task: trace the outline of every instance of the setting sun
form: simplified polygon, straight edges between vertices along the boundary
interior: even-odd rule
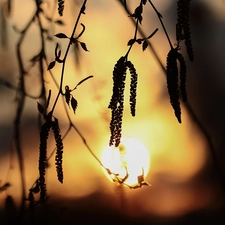
[[[105,168],[109,169],[112,174],[110,176],[106,173],[110,179],[115,180],[115,174],[117,175],[116,177],[123,181],[128,185],[132,185],[130,186],[136,185],[140,182],[137,177],[146,177],[150,167],[150,158],[149,153],[147,149],[144,144],[136,139],[132,138],[127,138],[129,139],[123,138],[119,147],[110,146],[106,147],[103,151],[101,160]]]

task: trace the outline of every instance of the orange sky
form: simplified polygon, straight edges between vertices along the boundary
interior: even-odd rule
[[[182,105],[182,124],[178,124],[168,99],[164,74],[149,50],[142,52],[141,46],[134,46],[129,57],[135,66],[138,74],[137,105],[137,116],[133,119],[129,111],[129,82],[125,92],[125,108],[123,120],[123,136],[136,138],[145,144],[148,149],[151,159],[151,168],[146,179],[153,186],[144,187],[139,190],[130,190],[125,187],[125,193],[128,204],[127,213],[134,215],[150,213],[163,216],[171,216],[180,215],[209,206],[215,196],[210,192],[210,188],[194,179],[204,167],[207,159],[207,148],[202,136],[196,127],[191,121],[184,107]],[[86,30],[80,40],[86,43],[90,52],[82,53],[81,71],[75,69],[73,52],[68,56],[65,73],[64,86],[68,85],[72,88],[82,79],[90,75],[95,76],[81,85],[72,93],[79,103],[75,116],[70,108],[69,113],[74,123],[84,136],[88,144],[99,159],[103,150],[108,145],[109,135],[110,112],[107,108],[111,96],[112,84],[112,71],[116,61],[129,49],[126,45],[128,40],[133,37],[134,27],[127,16],[115,1],[111,1],[107,4],[103,1],[98,1],[98,6],[91,1],[87,6],[86,15],[81,16],[81,22],[85,24]],[[65,179],[63,185],[57,181],[54,165],[54,157],[49,161],[50,167],[47,173],[47,188],[52,196],[75,197],[87,196],[99,189],[117,198],[115,190],[115,184],[106,179],[101,167],[88,151],[77,133],[73,129],[64,141],[64,155],[63,159]],[[39,134],[35,123],[37,116],[36,101],[28,99],[24,110],[23,139],[25,162],[26,185],[28,190],[38,176],[38,160]],[[143,28],[147,35],[160,28],[152,40],[164,65],[169,47],[157,19],[149,20],[156,17],[148,5],[147,9],[149,21],[143,20]],[[31,12],[32,2],[23,0],[18,7],[14,8],[12,17],[9,21],[10,25],[22,26],[21,22],[26,20]],[[38,47],[37,31],[35,25],[29,34],[30,38],[23,45],[24,55],[28,58],[37,51]],[[20,187],[17,159],[14,155],[14,167],[10,181],[13,186],[8,190],[10,194],[18,198]],[[10,53],[5,53],[1,50],[0,57],[8,62],[14,53],[13,48],[19,36],[9,27],[9,39]],[[62,103],[58,103],[55,113],[61,126],[62,134],[67,130],[68,123]],[[72,19],[67,3],[65,9],[68,15],[63,18],[66,24],[65,28],[57,27],[55,32],[64,32],[69,36],[73,27],[74,17]],[[3,183],[8,171],[9,161],[9,154],[4,154],[1,158],[0,168],[1,174],[0,179]],[[36,74],[34,69],[34,73],[27,76],[26,84],[28,92],[34,94],[38,93],[40,87],[33,84]],[[3,107],[0,118],[5,118],[8,112],[7,108],[10,101],[13,105],[13,93],[0,99],[0,103]],[[7,71],[18,77],[16,60],[11,62],[0,70]],[[167,10],[171,1],[166,2],[162,0],[156,4],[158,10],[168,16]],[[52,91],[52,103],[57,93],[57,89],[52,86],[52,79],[47,71],[45,77],[48,86]],[[11,121],[0,119],[0,125],[7,128],[10,136],[12,132],[13,115],[9,117]],[[49,61],[54,60],[54,43],[47,44]],[[61,66],[57,65],[52,71],[55,77],[59,79]],[[49,141],[49,154],[54,148],[54,143],[51,135]],[[61,41],[63,47],[67,45],[67,39]],[[4,147],[6,152],[10,145],[7,143]],[[5,196],[1,193],[0,202]],[[167,25],[169,19],[164,18]],[[136,1],[132,1],[132,7]],[[140,211],[136,211],[138,205]]]

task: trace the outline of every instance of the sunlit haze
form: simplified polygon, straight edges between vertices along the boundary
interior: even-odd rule
[[[105,167],[109,169],[114,174],[119,174],[117,178],[124,179],[128,175],[127,179],[124,182],[129,185],[138,185],[138,176],[146,177],[148,173],[150,165],[150,161],[149,152],[143,143],[133,138],[128,138],[130,139],[123,138],[120,145],[117,148],[113,146],[107,146],[104,150],[102,154],[102,162]],[[114,176],[110,176],[111,180],[116,178]]]
[[[128,215],[139,216],[148,214],[165,217],[180,216],[209,207],[215,200],[213,182],[208,185],[204,178],[198,179],[208,166],[209,155],[206,140],[200,131],[197,124],[193,122],[185,107],[185,103],[181,103],[182,117],[182,124],[178,124],[170,104],[164,72],[149,49],[143,52],[140,46],[135,44],[129,55],[129,59],[135,66],[138,76],[136,117],[130,115],[129,96],[130,73],[127,74],[124,96],[124,107],[122,131],[122,144],[117,148],[109,146],[110,130],[109,126],[111,114],[108,108],[113,86],[112,72],[115,64],[120,57],[126,53],[128,48],[127,43],[133,36],[135,27],[128,16],[117,1],[100,0],[96,1],[92,0],[87,3],[86,14],[81,16],[81,23],[85,24],[85,31],[79,40],[86,43],[89,52],[81,51],[79,70],[74,57],[74,47],[69,53],[65,69],[63,90],[67,84],[72,90],[80,80],[93,74],[93,78],[86,81],[72,92],[78,103],[76,114],[67,106],[69,116],[77,129],[71,129],[64,140],[64,150],[63,160],[64,180],[63,184],[58,182],[55,168],[54,137],[51,131],[48,141],[48,156],[53,155],[49,160],[46,175],[47,190],[51,200],[58,197],[66,199],[62,204],[67,205],[67,199],[79,199],[91,196],[96,193],[105,194],[114,199],[118,198],[115,188],[118,184],[105,171],[100,162],[114,174],[118,174],[122,180],[128,173],[125,183],[133,187],[138,181],[138,176],[143,175],[145,179],[151,186],[134,190],[124,187],[125,191]],[[20,191],[21,187],[17,154],[14,145],[10,145],[16,111],[15,106],[15,91],[1,86],[0,111],[1,140],[0,175],[0,186],[8,179],[11,186],[8,190],[18,204],[20,200]],[[21,131],[24,160],[26,189],[28,194],[29,189],[38,177],[39,137],[37,99],[27,98],[21,121]],[[18,63],[15,56],[15,48],[19,35],[12,26],[22,29],[34,6],[32,0],[15,1],[12,17],[8,23],[8,51],[0,50],[0,75],[7,81],[13,80],[15,85],[18,81]],[[164,65],[166,65],[166,56],[170,47],[152,8],[148,6],[145,12],[146,16],[143,20],[142,27],[147,36],[159,27],[159,31],[150,39]],[[174,35],[175,27],[171,25],[177,20],[171,11],[173,1],[161,0],[153,1],[162,15],[173,43],[177,41]],[[76,4],[69,5],[70,1],[65,1],[65,16],[61,18],[65,22],[65,26],[55,26],[54,33],[63,32],[70,36],[77,14],[78,8]],[[30,58],[38,49],[40,44],[39,31],[34,25],[23,45],[23,52],[27,61],[26,68],[30,68]],[[32,96],[36,96],[40,93],[42,86],[35,83],[40,82],[37,67],[27,73],[25,85],[27,93]],[[54,111],[54,116],[58,119],[63,137],[70,125],[61,97]],[[63,56],[69,39],[57,39],[53,36],[53,41],[46,41],[47,57],[49,62],[55,59],[54,51],[56,43],[60,43]],[[44,80],[48,89],[52,91],[49,109],[53,105],[58,89],[46,67]],[[187,91],[190,96],[190,105],[198,107],[192,90],[197,83],[187,80]],[[55,79],[59,82],[61,73],[61,63],[51,70]],[[104,204],[120,208],[119,204],[116,200],[112,203],[106,201]],[[187,77],[192,74],[194,70],[188,70],[194,64],[188,63]],[[0,194],[0,207],[3,207],[5,196]],[[140,1],[132,1],[132,9]],[[83,29],[79,24],[77,34]],[[219,20],[225,19],[221,15]],[[213,9],[218,11],[218,6]],[[56,13],[55,19],[59,18]]]

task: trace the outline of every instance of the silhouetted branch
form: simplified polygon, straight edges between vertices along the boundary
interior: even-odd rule
[[[182,105],[186,110],[193,123],[195,123],[202,133],[203,134],[207,144],[208,144],[208,148],[212,157],[212,160],[215,168],[218,174],[224,193],[225,193],[225,178],[220,166],[217,158],[216,151],[213,144],[211,140],[211,138],[207,130],[201,121],[197,116],[190,104],[187,101],[186,103]],[[149,49],[155,58],[157,62],[161,68],[164,73],[165,77],[166,75],[166,69],[163,63],[158,56],[158,55],[154,47],[149,40],[147,40],[149,47]],[[126,13],[131,14],[131,12],[128,6],[125,7],[122,0],[118,0],[118,2],[126,12]],[[145,37],[145,36],[144,32],[140,26],[139,25],[138,30],[139,34],[143,37]],[[135,26],[136,22],[133,18],[132,18],[131,22],[132,21]]]

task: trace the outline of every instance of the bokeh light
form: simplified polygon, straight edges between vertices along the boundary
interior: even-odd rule
[[[110,175],[110,179],[116,181],[116,177],[122,180],[126,178],[123,182],[131,186],[138,184],[138,177],[141,176],[146,177],[149,171],[150,165],[150,160],[149,153],[146,147],[141,142],[134,138],[123,138],[119,146],[118,147],[112,146],[107,146],[103,151],[102,155],[101,160],[105,168],[108,168],[113,174]],[[114,174],[118,174],[115,178]],[[109,177],[109,174],[105,174]]]

